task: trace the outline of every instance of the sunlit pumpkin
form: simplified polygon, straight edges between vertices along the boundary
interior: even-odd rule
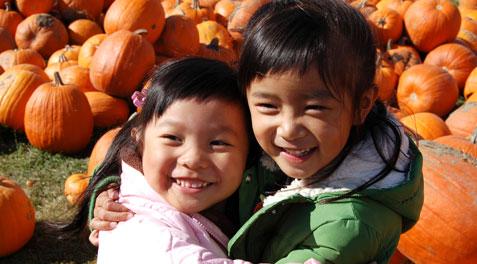
[[[422,112],[402,117],[399,121],[403,124],[419,138],[423,139],[432,140],[439,137],[450,135],[451,133],[444,120],[438,116],[432,113],[426,112]]]
[[[449,135],[441,137],[434,139],[434,141],[448,146],[470,155],[477,159],[477,131],[471,136],[466,138],[461,136],[451,135]]]
[[[11,254],[22,248],[30,239],[33,235],[35,227],[35,210],[30,200],[21,187],[14,181],[3,176],[0,176],[0,241],[0,258]]]
[[[450,130],[452,134],[461,136],[466,137],[472,135],[477,129],[477,102],[466,102],[450,114],[445,121]]]
[[[166,19],[166,23],[163,32],[158,40],[154,45],[155,52],[159,55],[170,57],[182,57],[188,55],[195,55],[199,50],[200,46],[198,30],[194,21],[184,16],[178,15],[172,15]]]
[[[73,174],[69,176],[66,180],[64,184],[64,194],[66,198],[71,205],[73,205],[77,204],[80,200],[89,183],[91,176],[79,173],[77,174]]]
[[[108,35],[104,34],[98,34],[91,37],[84,42],[80,49],[78,56],[78,65],[85,68],[89,68],[92,58],[97,49],[101,43],[106,37]]]
[[[100,137],[94,146],[89,159],[88,162],[87,174],[89,175],[93,175],[93,173],[96,167],[103,161],[108,150],[114,138],[119,131],[120,127],[116,128],[114,128],[108,131]]]
[[[70,43],[80,45],[82,45],[86,40],[95,35],[103,33],[102,29],[95,21],[87,19],[78,19],[69,24],[67,28]]]
[[[116,126],[121,125],[126,122],[129,116],[129,107],[126,101],[122,99],[114,97],[102,92],[98,91],[90,91],[85,93],[91,108],[93,115],[94,122],[94,126],[104,128]]]
[[[26,63],[36,65],[42,68],[46,66],[45,60],[43,58],[39,53],[32,49],[14,49],[12,50],[7,50],[0,53],[0,65],[6,70],[17,64],[24,64]]]

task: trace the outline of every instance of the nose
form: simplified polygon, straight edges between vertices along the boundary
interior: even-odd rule
[[[307,134],[304,128],[300,123],[299,119],[296,117],[290,114],[285,114],[287,115],[283,115],[280,121],[280,124],[277,129],[277,135],[282,138],[288,141],[292,141],[303,137]]]
[[[178,164],[179,164],[187,168],[192,170],[201,169],[207,168],[208,164],[207,153],[206,155],[205,150],[203,150],[198,146],[190,146],[179,156],[177,160]]]

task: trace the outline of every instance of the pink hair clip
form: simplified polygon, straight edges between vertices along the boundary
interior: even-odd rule
[[[134,105],[137,107],[141,107],[143,106],[146,99],[147,94],[148,90],[146,89],[142,89],[142,91],[135,91],[132,95],[131,97]]]

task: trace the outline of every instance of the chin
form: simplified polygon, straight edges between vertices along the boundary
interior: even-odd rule
[[[278,164],[281,170],[288,176],[295,179],[303,179],[311,177],[313,174],[314,176],[314,172],[305,171],[305,170],[297,168],[295,168],[287,166],[280,166],[280,164]]]

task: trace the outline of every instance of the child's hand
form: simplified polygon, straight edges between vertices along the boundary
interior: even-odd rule
[[[96,199],[94,211],[94,217],[90,223],[90,227],[95,230],[103,231],[112,230],[117,224],[117,222],[125,221],[132,217],[133,213],[129,209],[122,205],[116,202],[119,198],[119,194],[117,189],[111,188],[107,190],[100,193]]]

